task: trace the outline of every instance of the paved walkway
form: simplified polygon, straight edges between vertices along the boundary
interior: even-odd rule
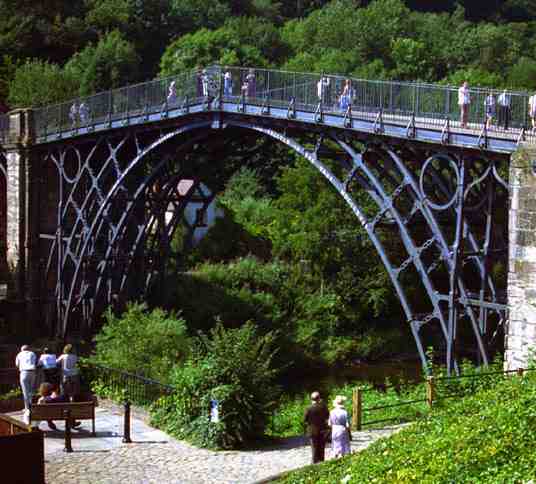
[[[277,446],[248,451],[212,451],[196,448],[170,437],[165,433],[150,427],[140,419],[133,418],[131,429],[132,444],[122,444],[122,415],[116,409],[98,407],[96,411],[97,438],[90,437],[91,421],[84,421],[79,431],[73,431],[72,445],[74,453],[64,454],[63,425],[58,421],[58,431],[50,431],[44,421],[39,427],[45,431],[45,460],[47,483],[78,484],[86,483],[97,484],[161,484],[165,483],[196,484],[249,484],[287,470],[310,464],[310,449],[303,437],[287,439]],[[352,451],[364,448],[377,439],[397,431],[400,427],[373,431],[353,432]],[[10,416],[20,417],[21,413]]]

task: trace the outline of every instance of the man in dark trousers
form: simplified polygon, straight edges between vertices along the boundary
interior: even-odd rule
[[[312,464],[323,461],[324,461],[325,447],[327,434],[329,431],[328,423],[329,413],[328,409],[321,399],[319,392],[316,391],[311,394],[312,405],[305,411],[304,419],[308,429],[308,434],[311,440],[312,456]]]

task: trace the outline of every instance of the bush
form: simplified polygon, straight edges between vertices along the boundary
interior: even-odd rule
[[[129,304],[126,311],[119,317],[114,315],[110,310],[106,312],[105,317],[106,321],[101,331],[95,338],[96,345],[95,354],[92,361],[109,367],[138,374],[164,382],[168,381],[171,369],[176,364],[184,359],[188,352],[189,344],[184,320],[168,314],[160,309],[155,309],[149,312],[144,304]]]
[[[153,422],[179,438],[186,439],[198,446],[216,448],[234,448],[242,446],[262,436],[279,392],[273,381],[278,371],[272,366],[274,336],[271,332],[263,336],[258,335],[254,325],[249,322],[237,329],[226,329],[219,323],[208,335],[200,334],[192,353],[184,365],[174,367],[173,382],[177,389],[176,395],[160,402],[154,413]],[[219,422],[210,422],[210,407],[213,400],[218,401]]]

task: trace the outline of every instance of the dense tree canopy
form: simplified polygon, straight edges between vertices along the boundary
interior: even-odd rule
[[[0,103],[9,99],[12,107],[58,98],[53,94],[40,99],[33,93],[28,63],[38,61],[54,65],[57,73],[74,73],[78,92],[82,94],[151,78],[157,74],[170,74],[182,69],[215,62],[234,65],[279,66],[301,71],[323,71],[365,77],[454,83],[465,76],[475,85],[536,89],[535,69],[536,55],[536,4],[531,0],[440,0],[432,2],[423,0],[301,0],[282,2],[274,0],[160,0],[149,2],[137,0],[75,0],[71,2],[52,0],[33,2],[26,0],[0,0],[0,11],[11,13],[0,18],[0,58],[4,59],[0,72]],[[8,88],[18,69],[25,70],[12,87],[17,93],[10,93]],[[23,78],[27,79],[27,88],[20,87]],[[72,90],[66,89],[63,97],[71,96]],[[35,68],[32,75],[40,76]]]

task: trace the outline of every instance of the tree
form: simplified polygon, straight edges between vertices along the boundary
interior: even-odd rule
[[[71,58],[65,67],[65,71],[71,76],[79,80],[80,90],[79,94],[83,96],[109,89],[123,86],[129,83],[135,82],[138,78],[140,59],[136,53],[133,45],[118,31],[113,31],[106,35],[95,45],[91,44]]]
[[[508,78],[508,85],[514,88],[528,89],[532,90],[536,90],[536,60],[522,56],[511,69]]]
[[[9,93],[8,102],[13,107],[25,107],[38,106],[51,103],[58,102],[71,98],[75,96],[78,86],[76,79],[67,72],[64,72],[58,65],[38,60],[30,60],[16,68],[13,78],[9,83]]]
[[[189,351],[189,342],[184,319],[166,313],[160,309],[148,311],[146,306],[142,304],[131,304],[120,317],[116,316],[109,310],[105,315],[105,323],[102,329],[95,338],[95,353],[93,361],[109,367],[142,375],[162,381],[168,381],[171,369],[174,365],[185,359]]]

